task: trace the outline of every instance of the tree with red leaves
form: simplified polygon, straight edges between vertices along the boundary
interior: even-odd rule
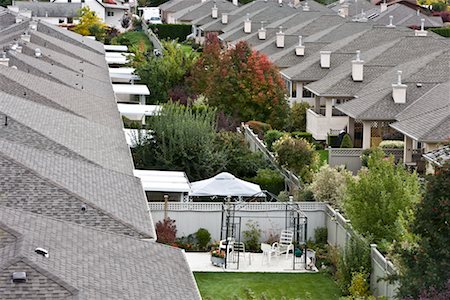
[[[273,65],[265,55],[251,49],[246,42],[240,42],[234,47],[222,51],[216,35],[208,35],[205,44],[203,54],[198,60],[191,73],[190,83],[195,93],[204,95],[208,100],[209,105],[217,107],[218,111],[223,111],[226,115],[238,118],[241,121],[257,120],[269,123],[276,128],[282,128],[286,120],[288,109],[285,86],[277,68]]]

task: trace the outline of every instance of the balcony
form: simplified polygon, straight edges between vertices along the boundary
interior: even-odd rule
[[[325,116],[325,109],[320,109],[321,115],[308,108],[307,113],[307,123],[306,130],[312,134],[314,139],[319,140],[327,140],[327,134],[332,130],[339,130],[339,131],[343,129],[347,126],[348,122],[348,116],[335,116],[333,111],[332,117]]]

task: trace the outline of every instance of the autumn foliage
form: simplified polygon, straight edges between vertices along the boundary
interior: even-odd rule
[[[273,65],[265,55],[251,49],[247,42],[240,42],[233,48],[222,50],[216,35],[209,35],[206,40],[203,53],[195,65],[191,74],[190,83],[195,93],[202,94],[207,98],[210,105],[230,116],[236,117],[241,121],[257,120],[269,123],[276,128],[283,127],[287,114],[288,108],[286,98],[285,86],[277,68]]]

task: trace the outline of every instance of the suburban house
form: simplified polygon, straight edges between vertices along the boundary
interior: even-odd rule
[[[7,7],[12,11],[38,19],[54,25],[64,26],[71,25],[78,23],[77,16],[78,18],[78,13],[82,6],[82,3],[63,3],[41,2],[19,1],[15,1],[14,5]]]
[[[135,176],[132,158],[123,133],[123,126],[118,109],[102,44],[40,20],[30,19],[7,10],[0,10],[0,56],[0,235],[0,299],[183,299],[200,299],[200,295],[182,250],[156,243],[157,236],[141,180]]]

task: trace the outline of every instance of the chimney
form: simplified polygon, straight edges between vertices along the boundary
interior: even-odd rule
[[[424,30],[425,19],[422,18],[421,21],[421,29],[419,30],[415,30],[415,36],[427,36],[427,32],[428,31]]]
[[[300,0],[294,0],[293,4],[295,7],[299,5],[300,4]]]
[[[211,15],[213,19],[217,19],[218,17],[218,9],[215,3],[214,6],[212,8]]]
[[[228,13],[222,13],[222,24],[228,24]]]
[[[352,60],[352,77],[353,81],[358,82],[364,81],[363,80],[363,68],[364,62],[360,57],[360,50],[357,50],[356,53],[356,59],[354,60]]]
[[[276,44],[277,48],[284,48],[285,33],[282,30],[282,26],[279,27],[280,31],[276,33]]]
[[[339,0],[339,4],[343,4],[345,1],[346,0]]]
[[[321,68],[330,68],[331,52],[332,51],[320,51],[320,62]]]
[[[310,8],[307,1],[306,1],[304,5],[303,6],[302,10],[305,11],[310,11]]]
[[[264,21],[261,21],[261,27],[258,31],[258,36],[259,40],[265,40],[266,38],[266,29],[264,27]]]
[[[397,71],[398,77],[397,84],[392,84],[393,91],[392,96],[395,103],[400,103],[398,104],[406,103],[406,93],[407,85],[403,84],[402,83],[401,81],[402,71],[398,70],[400,71]]]
[[[29,30],[25,31],[21,36],[21,39],[26,42],[30,42],[30,39],[31,37],[28,31]]]
[[[380,13],[381,13],[387,10],[388,8],[388,4],[387,6],[386,0],[384,0],[380,5]]]
[[[299,44],[296,46],[295,51],[296,55],[299,56],[304,56],[304,53],[305,47],[302,43],[302,36],[299,36]]]
[[[238,0],[234,0],[232,1],[233,5],[238,6],[239,4],[238,5]]]
[[[247,16],[245,21],[244,22],[244,32],[247,33],[251,33],[251,25],[252,27],[251,21],[249,15],[249,13],[247,13]]]
[[[22,46],[20,46],[18,42],[16,42],[9,48],[12,50],[18,53],[22,53]]]
[[[6,57],[6,52],[2,51],[1,53],[0,51],[0,65],[2,65],[8,67],[9,65],[9,58]]]
[[[393,24],[393,17],[391,14],[389,17],[389,24],[385,26],[389,28],[393,28],[397,27]]]
[[[342,3],[344,4],[341,4],[338,14],[342,17],[344,18],[348,17],[349,13],[349,5],[346,3]]]

